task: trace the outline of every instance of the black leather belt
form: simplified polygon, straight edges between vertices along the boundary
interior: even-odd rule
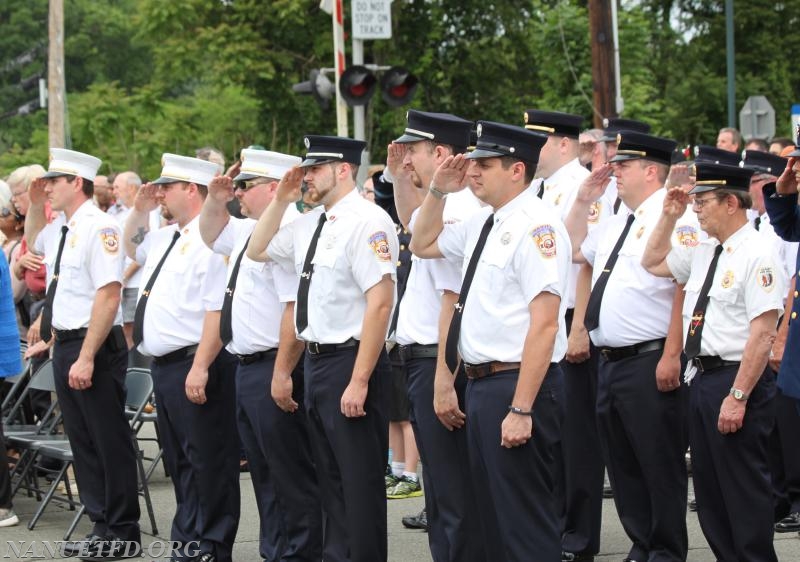
[[[663,350],[665,339],[657,339],[629,346],[621,347],[604,347],[598,349],[600,353],[608,362],[614,362],[641,354],[656,351]]]
[[[236,355],[241,365],[248,365],[265,359],[269,359],[274,358],[277,354],[278,349],[270,349],[244,355],[240,354]]]
[[[424,358],[436,358],[438,354],[438,344],[432,344],[425,345],[421,344],[410,344],[408,345],[399,345],[399,354],[402,361],[407,361],[411,359]]]
[[[504,372],[519,370],[522,364],[518,362],[504,362],[494,361],[480,364],[468,364],[464,363],[464,368],[468,379],[478,379]]]
[[[719,368],[740,365],[740,361],[734,361],[724,360],[718,356],[698,356],[693,359],[694,364],[701,373]]]
[[[192,356],[197,352],[198,345],[191,345],[171,352],[159,357],[153,357],[153,362],[158,365],[177,362]]]
[[[344,342],[336,344],[322,344],[315,342],[306,342],[306,351],[312,355],[318,355],[331,353],[345,349],[351,348],[357,346],[359,342],[353,338],[351,338]]]
[[[83,339],[88,331],[88,328],[78,328],[80,329],[66,330],[58,330],[54,329],[53,332],[56,341],[61,342],[66,342],[81,339]]]

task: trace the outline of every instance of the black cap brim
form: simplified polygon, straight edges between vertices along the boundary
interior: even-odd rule
[[[42,179],[48,179],[60,177],[65,176],[72,175],[74,174],[69,174],[62,172],[52,171],[54,172],[48,172],[41,176]]]
[[[166,176],[162,176],[157,179],[151,183],[155,185],[162,185],[181,182],[185,182],[186,180],[174,178]]]
[[[604,134],[599,140],[599,142],[617,142],[617,138],[616,134],[612,135],[606,135]]]
[[[432,140],[421,136],[414,135],[406,132],[402,135],[393,141],[394,143],[403,144],[408,144],[422,141],[427,140]]]
[[[334,162],[338,162],[341,160],[329,159],[321,159],[307,158],[298,166],[302,168],[304,167],[308,167]]]
[[[236,182],[241,181],[246,181],[254,179],[261,177],[266,177],[264,176],[259,176],[254,174],[241,172],[232,180]]]
[[[476,147],[474,150],[466,154],[465,157],[467,159],[474,159],[487,158],[502,157],[507,155],[503,152],[499,152],[487,149],[483,147]]]
[[[608,162],[610,163],[621,162],[626,161],[645,158],[639,155],[621,154],[617,154]]]
[[[704,185],[696,186],[688,192],[691,196],[692,195],[709,192],[709,191],[713,191],[718,189],[722,189],[726,186],[719,184],[715,184],[713,185]]]

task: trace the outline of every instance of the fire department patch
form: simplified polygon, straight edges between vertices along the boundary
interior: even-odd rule
[[[602,204],[600,201],[596,201],[592,203],[589,209],[588,222],[591,224],[595,224],[599,221],[602,208]]]
[[[729,270],[724,273],[724,274],[721,280],[721,286],[726,289],[732,287],[734,280],[734,275],[733,271]]]
[[[380,261],[391,261],[391,256],[390,249],[386,232],[379,231],[372,234],[369,238],[369,244]]]
[[[768,292],[773,289],[775,284],[775,280],[773,271],[773,267],[761,267],[758,272],[758,283],[764,290]]]
[[[555,257],[557,252],[556,246],[555,231],[551,225],[545,224],[534,228],[530,233],[539,250],[543,257],[548,258]]]
[[[119,249],[119,237],[117,232],[111,228],[106,228],[101,230],[99,234],[105,251],[110,254],[116,254]]]
[[[675,228],[675,233],[681,246],[688,247],[693,247],[697,246],[699,242],[697,229],[693,226],[689,225],[682,225]]]

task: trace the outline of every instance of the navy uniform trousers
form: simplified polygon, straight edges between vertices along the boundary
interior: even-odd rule
[[[341,397],[350,381],[358,346],[315,355],[305,353],[305,399],[311,442],[324,514],[324,562],[385,562],[388,556],[386,496],[384,475],[388,457],[388,418],[391,365],[386,352],[382,351],[368,383],[368,391],[364,406],[366,417],[348,418],[341,413]]]
[[[765,370],[747,401],[743,425],[739,431],[724,436],[718,429],[720,405],[729,392],[738,371],[738,365],[703,372],[695,377],[690,386],[690,438],[693,466],[693,479],[701,528],[713,552],[720,562],[777,562],[773,544],[773,501],[767,450],[769,437],[774,421],[775,376],[769,368]]]
[[[590,358],[580,363],[572,363],[564,359],[559,363],[564,374],[565,416],[562,427],[561,453],[558,490],[560,496],[559,501],[563,502],[562,527],[562,549],[567,552],[594,555],[599,553],[605,468],[599,440],[596,415],[597,387],[597,364],[599,356],[596,348],[590,342]],[[573,309],[568,309],[566,317],[567,332],[571,329]]]
[[[74,457],[75,476],[81,500],[93,525],[93,534],[139,542],[140,534],[138,521],[140,517],[136,455],[133,445],[131,428],[124,414],[125,395],[124,382],[127,364],[127,349],[114,349],[114,338],[110,335],[95,355],[92,386],[84,390],[72,390],[68,384],[69,369],[77,359],[83,342],[83,338],[66,341],[55,341],[53,353],[53,362],[55,387],[67,434]],[[111,330],[122,330],[117,326]]]
[[[271,397],[271,388],[275,358],[275,351],[260,360],[238,365],[236,378],[237,418],[239,433],[246,452],[260,518],[260,556],[269,562],[281,560],[304,561],[319,561],[322,556],[322,515],[319,494],[309,441],[304,402],[303,366],[300,361],[292,374],[293,388],[292,397],[300,406],[295,413],[287,413],[280,409]]]
[[[633,544],[628,557],[638,561],[645,560],[653,562],[686,560],[688,545],[686,514],[688,483],[685,455],[687,449],[686,390],[684,386],[671,392],[663,393],[657,390],[655,371],[663,351],[655,350],[616,361],[599,360],[597,414],[599,433],[618,513],[624,529]]]
[[[466,420],[473,487],[481,519],[485,549],[491,559],[500,562],[557,562],[561,560],[560,529],[554,488],[556,464],[555,456],[558,452],[561,425],[564,413],[562,372],[557,364],[551,364],[533,405],[533,434],[531,439],[520,447],[506,448],[501,446],[501,424],[509,412],[518,378],[518,371],[508,371],[468,381],[466,396]]]
[[[405,363],[408,373],[408,392],[411,405],[410,418],[420,455],[424,462],[424,481],[425,504],[428,522],[428,540],[434,562],[474,562],[486,560],[481,540],[478,514],[471,487],[466,429],[447,430],[439,420],[433,409],[434,381],[436,366],[436,357],[409,358]],[[463,370],[459,369],[454,381],[460,408],[464,411],[466,380]]]
[[[779,520],[791,513],[800,513],[800,441],[797,430],[800,425],[800,415],[797,408],[797,401],[793,398],[786,396],[778,389],[775,400],[775,426],[771,434],[769,448],[775,498],[775,521]]]
[[[207,403],[200,405],[190,402],[185,395],[185,381],[193,361],[193,355],[170,363],[155,358],[152,367],[160,436],[163,449],[165,465],[172,479],[177,503],[171,531],[171,540],[186,546],[174,553],[175,558],[196,552],[215,553],[218,562],[231,562],[233,545],[238,527],[240,502],[239,481],[239,442],[236,425],[235,382],[236,358],[223,349],[210,367],[206,389]]]

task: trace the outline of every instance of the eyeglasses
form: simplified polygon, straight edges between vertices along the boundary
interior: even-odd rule
[[[708,203],[713,200],[717,200],[719,199],[715,196],[705,198],[701,199],[695,198],[692,205],[698,209],[701,209]]]
[[[242,192],[246,192],[251,189],[259,185],[263,185],[264,184],[269,183],[269,180],[265,180],[261,180],[243,181],[239,181],[235,183],[234,190],[241,190]]]
[[[13,217],[18,220],[21,220],[21,216],[14,209],[10,209],[6,207],[0,209],[0,218],[6,218],[10,216],[14,216]]]

